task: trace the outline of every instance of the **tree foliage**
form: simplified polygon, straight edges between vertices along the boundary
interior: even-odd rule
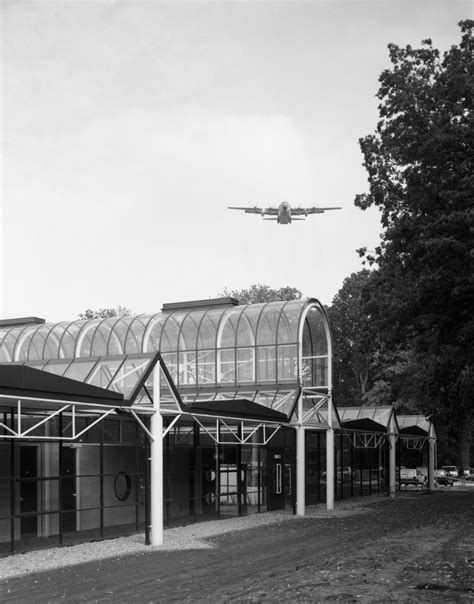
[[[380,352],[389,356],[403,350],[404,361],[398,374],[403,376],[403,385],[397,393],[399,402],[432,414],[440,426],[446,426],[447,435],[460,442],[457,461],[466,464],[474,417],[472,398],[474,390],[473,357],[474,325],[473,248],[474,217],[473,204],[474,174],[472,162],[474,137],[472,104],[473,96],[473,62],[472,21],[460,22],[462,40],[442,55],[427,39],[419,49],[389,45],[391,67],[381,74],[378,94],[380,119],[375,132],[359,140],[371,187],[368,193],[356,196],[355,204],[363,210],[371,206],[379,207],[384,230],[380,246],[371,255],[360,249],[367,261],[377,267],[367,297],[367,308],[374,326],[382,338]]]
[[[127,316],[131,315],[131,309],[119,305],[114,308],[104,308],[97,310],[87,309],[83,312],[78,315],[80,319],[86,320],[87,319],[103,318],[103,319],[116,317]]]
[[[270,286],[258,283],[260,284],[251,285],[248,289],[236,290],[228,290],[226,287],[224,290],[219,296],[229,297],[228,296],[236,298],[242,304],[251,304],[278,301],[284,301],[298,299],[302,298],[302,292],[295,288],[287,286],[276,289],[271,288]]]
[[[334,396],[339,405],[344,406],[361,405],[368,390],[373,384],[373,345],[369,318],[363,296],[364,289],[371,281],[371,272],[365,269],[357,273],[353,273],[345,279],[342,287],[334,298],[331,306],[328,310],[331,326],[333,345],[334,379]]]

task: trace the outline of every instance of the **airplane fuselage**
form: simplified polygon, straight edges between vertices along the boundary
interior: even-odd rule
[[[282,202],[279,206],[278,211],[278,215],[277,220],[278,224],[290,224],[291,222],[291,209],[290,205],[286,202]]]

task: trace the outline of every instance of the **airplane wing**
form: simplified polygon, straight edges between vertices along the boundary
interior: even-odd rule
[[[265,214],[270,215],[278,215],[278,209],[274,208],[261,208],[256,206],[254,207],[242,207],[228,206],[228,209],[241,210],[247,213],[265,215]]]
[[[343,208],[341,207],[317,207],[315,206],[310,208],[302,208],[300,207],[291,209],[292,215],[303,215],[308,216],[306,215],[312,214],[323,213],[328,210],[338,210]]]

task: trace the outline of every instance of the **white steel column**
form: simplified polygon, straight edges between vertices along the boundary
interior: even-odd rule
[[[428,490],[433,491],[435,487],[435,449],[436,439],[432,433],[432,426],[430,426],[430,435],[428,441],[429,441],[428,458]]]
[[[300,516],[305,516],[305,430],[303,424],[303,399],[301,393],[298,400],[298,424],[296,430],[296,514]]]
[[[390,432],[388,433],[389,453],[389,496],[394,498],[396,493],[396,435],[393,430],[393,426],[390,426]]]
[[[327,510],[334,510],[334,441],[333,416],[333,411],[332,390],[329,388],[328,395],[328,427],[326,433],[326,504]],[[330,377],[329,383],[331,387],[332,382]],[[329,374],[331,374],[331,370],[329,368]],[[331,367],[331,362],[328,366]]]
[[[160,411],[160,394],[161,366],[159,360],[154,368],[153,379],[153,391],[154,413],[152,414],[150,424],[152,441],[150,449],[151,453],[151,503],[150,507],[151,511],[151,546],[163,545],[163,436],[163,420]]]

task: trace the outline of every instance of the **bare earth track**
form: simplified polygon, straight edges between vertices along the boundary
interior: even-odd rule
[[[330,602],[474,602],[474,488],[467,491],[439,491],[433,494],[411,492],[403,493],[393,501],[386,498],[375,498],[350,513],[323,518],[316,516],[299,519],[279,517],[277,522],[250,529],[221,534],[206,540],[213,547],[175,551],[145,551],[6,579],[0,582],[0,601],[5,603],[82,602]],[[343,508],[345,502],[337,502],[338,508]]]

